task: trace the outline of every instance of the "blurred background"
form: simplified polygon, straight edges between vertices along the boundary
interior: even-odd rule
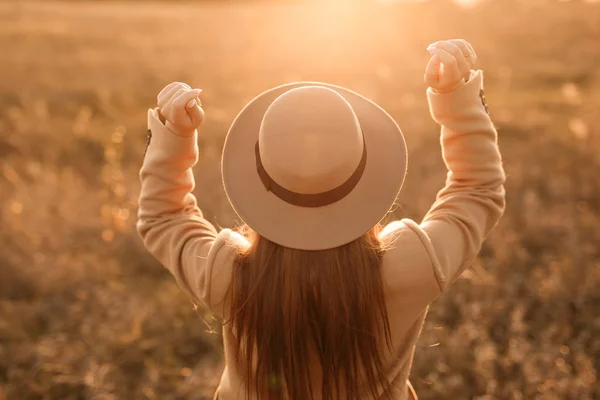
[[[473,44],[485,74],[486,95],[497,129],[507,172],[508,205],[505,216],[485,244],[478,265],[466,272],[450,291],[433,304],[417,350],[411,380],[422,400],[455,399],[600,399],[600,91],[600,1],[515,0],[464,1],[194,1],[0,1],[0,399],[211,399],[223,367],[219,324],[203,309],[194,310],[172,278],[144,249],[134,229],[139,183],[137,175],[146,145],[146,112],[163,86],[175,79],[202,88],[207,120],[200,136],[201,159],[195,169],[199,204],[209,220],[222,227],[236,223],[221,186],[219,160],[226,130],[238,111],[253,96],[270,87],[294,80],[318,80],[344,85],[376,100],[394,116],[406,135],[410,152],[408,176],[396,214],[420,220],[445,179],[439,146],[439,130],[429,117],[422,77],[428,57],[426,45],[439,39],[464,38]]]

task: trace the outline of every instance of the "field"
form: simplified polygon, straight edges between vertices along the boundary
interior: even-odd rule
[[[201,158],[195,170],[199,203],[207,218],[222,227],[237,222],[221,188],[219,159],[226,129],[243,104],[262,90],[292,80],[318,80],[344,85],[375,99],[395,117],[408,139],[409,173],[396,215],[420,219],[445,181],[436,125],[429,119],[422,76],[427,59],[426,45],[441,38],[464,37],[475,46],[485,75],[486,95],[498,131],[508,177],[506,214],[482,250],[479,265],[465,273],[449,292],[433,304],[418,347],[411,378],[421,399],[506,399],[583,400],[600,399],[600,35],[600,3],[520,0],[490,1],[468,9],[440,1],[416,4],[332,2],[296,4],[113,2],[28,2],[3,0],[0,9],[0,400],[141,399],[210,399],[222,370],[219,324],[203,309],[194,310],[168,274],[146,253],[134,229],[140,167],[146,141],[145,114],[161,87],[175,79],[202,88],[207,120],[200,137]]]

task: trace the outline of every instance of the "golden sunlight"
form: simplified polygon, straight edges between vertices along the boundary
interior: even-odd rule
[[[452,2],[458,5],[466,8],[467,7],[472,7],[483,1],[484,0],[452,0]],[[382,3],[424,3],[432,1],[430,0],[377,0],[377,2]],[[590,0],[593,1],[595,0]]]
[[[241,224],[223,189],[221,159],[226,133],[242,107],[262,91],[292,81],[319,81],[344,86],[372,99],[397,121],[405,136],[409,159],[406,180],[381,235],[416,251],[407,255],[406,264],[428,259],[442,242],[432,235],[432,243],[408,229],[402,217],[421,221],[442,187],[447,173],[440,147],[440,129],[430,111],[424,74],[430,56],[427,45],[439,40],[462,37],[474,46],[484,86],[449,95],[432,96],[459,119],[443,118],[459,129],[488,126],[488,139],[492,137],[488,117],[482,113],[487,102],[506,170],[506,207],[503,216],[482,247],[482,253],[442,295],[433,265],[392,279],[409,293],[426,290],[426,296],[397,302],[408,306],[435,297],[417,345],[410,375],[419,399],[599,399],[600,365],[600,173],[600,0],[114,0],[0,0],[0,265],[0,399],[213,399],[225,367],[221,321],[203,302],[192,306],[186,292],[147,250],[136,229],[140,202],[140,169],[145,160],[160,161],[168,152],[188,149],[154,177],[181,187],[154,191],[169,208],[186,196],[189,207],[156,219],[187,218],[190,227],[204,218],[218,230]],[[148,109],[157,106],[158,91],[174,80],[204,89],[200,97],[207,116],[196,141],[164,135],[164,155],[146,149],[150,139],[160,146],[161,134],[148,135]],[[182,256],[181,249],[196,232],[211,232],[203,225],[175,238],[163,253]],[[471,194],[462,197],[475,208],[467,226],[490,204],[500,205],[500,196],[486,200]],[[194,282],[207,277],[229,280],[230,266],[191,276]],[[464,150],[476,149],[483,136],[466,132],[451,134],[454,147],[463,135],[473,139]],[[227,242],[247,249],[252,241],[232,232]],[[179,171],[198,150],[193,171]],[[178,185],[193,172],[195,188]],[[455,232],[483,233],[463,226]],[[499,189],[484,188],[481,193],[500,194]],[[499,164],[476,171],[499,171]],[[202,238],[198,250],[214,239]],[[439,257],[447,269],[451,257]],[[212,295],[229,293],[212,288]],[[467,177],[456,188],[466,188]]]

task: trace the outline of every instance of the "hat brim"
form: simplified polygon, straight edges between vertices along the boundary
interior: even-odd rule
[[[264,237],[282,246],[305,250],[321,250],[341,246],[358,238],[374,226],[386,215],[399,193],[405,178],[407,166],[407,148],[402,132],[391,116],[374,102],[350,90],[333,85],[317,82],[298,82],[280,86],[267,91],[254,98],[238,115],[230,128],[224,143],[221,166],[223,183],[226,194],[235,212],[250,227]],[[257,172],[255,154],[255,146],[264,114],[271,103],[282,94],[294,88],[304,86],[322,86],[335,90],[349,102],[357,116],[362,129],[367,149],[367,161],[363,175],[356,187],[344,198],[332,204],[321,207],[301,207],[288,204],[265,189]]]

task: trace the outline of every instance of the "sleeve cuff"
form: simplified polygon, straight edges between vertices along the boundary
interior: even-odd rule
[[[429,87],[427,91],[427,95],[431,114],[434,120],[439,123],[449,117],[456,118],[466,117],[472,114],[474,108],[479,108],[487,114],[489,114],[485,100],[483,89],[483,73],[480,69],[476,71],[471,71],[471,75],[468,82],[451,92],[445,93],[436,93]]]
[[[194,131],[193,135],[186,137],[179,136],[168,129],[160,120],[156,109],[148,109],[148,148],[152,147],[156,147],[163,151],[167,151],[171,153],[186,153],[193,149],[197,141],[197,131]]]

